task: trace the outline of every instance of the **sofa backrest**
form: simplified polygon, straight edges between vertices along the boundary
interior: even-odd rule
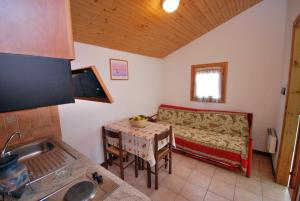
[[[249,136],[249,123],[247,113],[228,112],[222,111],[211,111],[195,109],[185,108],[173,106],[161,105],[158,111],[158,121],[161,121],[175,125],[186,126],[191,128],[195,128],[203,130],[208,130],[220,133],[234,134],[235,135]]]

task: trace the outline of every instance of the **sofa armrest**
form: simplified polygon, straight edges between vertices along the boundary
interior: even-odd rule
[[[253,144],[252,146],[253,141],[252,137],[249,138],[248,147],[248,164],[246,176],[249,177],[251,176],[252,168],[251,170],[252,166],[252,148]]]
[[[158,114],[154,114],[156,115],[149,116],[148,119],[149,122],[157,122]]]

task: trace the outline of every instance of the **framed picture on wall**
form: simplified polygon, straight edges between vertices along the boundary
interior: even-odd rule
[[[110,70],[111,80],[128,80],[128,61],[119,59],[112,59],[111,57],[110,62]]]

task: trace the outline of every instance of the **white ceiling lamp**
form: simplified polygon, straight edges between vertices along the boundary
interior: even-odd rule
[[[178,8],[180,1],[181,0],[162,0],[162,6],[165,11],[169,13],[173,12]]]

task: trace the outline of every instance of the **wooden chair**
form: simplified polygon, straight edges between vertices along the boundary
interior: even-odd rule
[[[124,161],[128,160],[128,152],[124,151],[123,149],[122,136],[121,132],[117,132],[117,133],[107,130],[103,127],[102,128],[103,147],[105,166],[105,168],[108,169],[108,163],[113,163],[118,166],[120,167],[120,171],[121,179],[125,180],[124,179],[124,170],[130,165],[134,162],[135,164],[135,177],[138,177],[138,167],[137,156],[135,156],[135,158],[125,166],[124,165]],[[118,139],[118,146],[115,146],[108,144],[107,137]],[[111,157],[108,158],[108,155],[113,155],[119,158],[119,163],[113,161]]]
[[[163,167],[167,168],[169,164],[169,174],[173,173],[172,172],[172,143],[173,137],[172,132],[172,128],[170,125],[170,129],[167,131],[163,133],[156,135],[158,134],[155,135],[154,140],[155,146],[154,144],[155,159],[156,163],[155,165],[154,172],[152,171],[149,163],[147,163],[147,176],[148,188],[151,188],[151,173],[155,175],[155,188],[157,191],[158,187],[158,171]],[[162,140],[167,139],[168,137],[168,142],[163,148],[159,149],[158,150],[158,145]],[[163,164],[159,166],[159,162],[163,159],[164,159],[164,163]]]

